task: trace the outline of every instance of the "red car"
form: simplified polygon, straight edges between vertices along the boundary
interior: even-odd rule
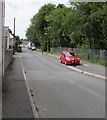
[[[65,63],[66,65],[69,64],[80,64],[80,60],[78,56],[75,56],[74,51],[64,51],[63,51],[61,56],[60,54],[60,61],[61,63]]]

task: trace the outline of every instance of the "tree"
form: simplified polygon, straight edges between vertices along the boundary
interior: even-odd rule
[[[89,2],[91,3],[76,3],[74,4],[76,12],[78,17],[77,16],[78,21],[77,28],[79,27],[82,29],[79,29],[79,33],[81,34],[84,41],[83,44],[86,43],[88,44],[89,48],[105,49],[106,48],[105,46],[105,42],[104,37],[105,31],[103,35],[103,32],[107,27],[105,27],[105,21],[106,17],[102,15],[106,15],[106,13],[107,5],[105,3],[101,3],[97,2],[99,3]]]
[[[46,49],[47,47],[47,40],[49,40],[49,36],[48,32],[46,28],[48,27],[48,22],[44,19],[46,15],[47,16],[54,8],[55,10],[55,5],[53,4],[49,4],[42,6],[38,13],[34,15],[32,19],[31,20],[31,24],[27,31],[27,35],[26,33],[27,38],[29,38],[29,40],[34,41],[32,42],[37,41],[39,42],[41,46],[44,46],[41,48]]]
[[[69,7],[69,8],[62,4],[60,4],[56,7],[55,5],[51,4],[49,4],[42,6],[37,14],[35,14],[31,20],[31,24],[27,30],[26,34],[27,38],[28,39],[36,44],[39,42],[43,49],[50,51],[50,47],[56,47],[60,46],[65,47],[78,47],[94,49],[107,49],[107,33],[106,35],[107,27],[107,22],[106,24],[107,18],[107,12],[106,14],[107,9],[107,5],[106,3],[96,2],[95,3],[93,2],[87,3],[89,2],[84,2],[72,3],[71,1],[71,7]]]
[[[54,10],[47,16],[45,18],[48,23],[49,23],[49,28],[48,26],[47,30],[50,31],[50,37],[52,41],[52,46],[63,46],[61,47],[65,46],[69,46],[69,38],[66,33],[67,33],[66,31],[67,29],[64,23],[64,20],[67,19],[67,14],[70,10],[71,9],[64,6],[62,8],[62,5],[59,6],[58,4],[58,7]]]
[[[34,25],[31,25],[27,30],[26,34],[27,40],[32,42],[32,44],[33,42],[36,47],[37,47],[41,46],[40,45],[37,34],[36,30]]]

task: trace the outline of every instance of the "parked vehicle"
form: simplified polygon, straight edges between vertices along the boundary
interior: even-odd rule
[[[65,63],[66,65],[69,64],[80,64],[80,60],[78,56],[75,56],[74,51],[64,51],[63,51],[61,56],[60,54],[60,61],[61,63]]]
[[[36,47],[32,46],[31,50],[33,51],[36,50]]]
[[[33,50],[31,51],[36,50],[36,47],[32,46],[29,46],[28,49]]]
[[[31,50],[32,48],[32,46],[30,46],[27,48]]]

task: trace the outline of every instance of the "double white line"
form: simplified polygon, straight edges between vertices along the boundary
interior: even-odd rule
[[[69,68],[79,72],[84,74],[88,75],[99,78],[107,80],[107,77],[96,74],[85,71],[81,70],[71,66],[69,66]]]

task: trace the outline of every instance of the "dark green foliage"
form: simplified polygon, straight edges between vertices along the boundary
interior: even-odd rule
[[[22,47],[18,46],[16,50],[18,52],[22,52]]]
[[[35,45],[41,46],[43,48],[48,50],[49,52],[50,47],[76,47],[83,48],[102,49],[107,49],[107,4],[103,2],[89,2],[72,3],[71,1],[71,7],[69,7],[69,8],[62,4],[57,5],[59,6],[52,5],[54,4],[49,4],[42,6],[38,13],[34,15],[32,19],[31,20],[31,24],[27,30],[26,35],[28,40],[32,41]]]
[[[31,20],[31,24],[29,28],[28,28],[26,33],[27,39],[31,41],[32,42],[37,46],[37,44],[42,46],[43,49],[46,49],[48,40],[49,40],[49,34],[46,28],[50,25],[48,23],[45,19],[45,16],[49,15],[50,12],[54,9],[55,9],[55,5],[51,4],[47,4],[47,5],[42,6],[38,13],[34,15],[32,19]]]

